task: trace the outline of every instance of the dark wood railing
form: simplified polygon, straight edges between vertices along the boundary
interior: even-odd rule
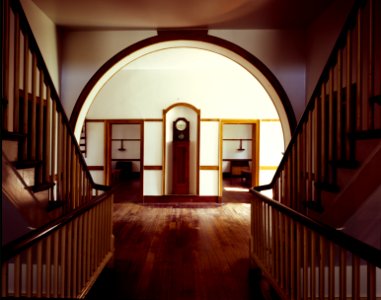
[[[322,209],[322,190],[334,191],[338,189],[337,180],[337,166],[346,166],[350,167],[356,164],[354,138],[356,134],[365,132],[381,136],[381,78],[381,3],[377,0],[361,0],[356,2],[338,39],[303,115],[272,181],[269,185],[258,187],[256,190],[273,189],[273,198],[298,211],[305,212],[307,207],[314,209]]]
[[[2,99],[4,121],[2,131],[7,134],[18,134],[19,138],[18,156],[16,167],[33,166],[35,170],[34,186],[29,187],[32,192],[48,191],[48,201],[53,202],[61,202],[67,213],[91,201],[92,197],[107,188],[94,183],[60,101],[54,85],[25,15],[19,1],[2,1],[3,27],[3,51],[2,59],[3,65],[2,74],[3,78]]]
[[[381,295],[381,250],[372,247],[330,227],[325,226],[290,208],[257,192],[252,190],[253,196],[251,222],[252,237],[251,242],[251,258],[254,266],[260,267],[266,276],[271,282],[283,299],[379,299]]]

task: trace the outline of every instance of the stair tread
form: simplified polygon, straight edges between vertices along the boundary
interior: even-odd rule
[[[24,139],[26,135],[21,133],[15,132],[11,132],[6,130],[2,130],[1,135],[3,140],[5,140],[18,141]]]
[[[337,168],[351,169],[355,169],[359,167],[360,165],[360,163],[356,160],[334,160],[336,161],[331,161],[330,164],[331,165]]]
[[[31,191],[36,192],[34,193],[42,191],[47,190],[53,187],[56,184],[53,182],[45,182],[37,184],[28,187]]]
[[[324,209],[320,202],[314,201],[307,201],[306,204],[307,208],[317,212],[321,213],[325,210]]]
[[[62,207],[63,205],[64,207],[65,201],[61,200],[52,200],[48,202],[47,211],[49,212]]]
[[[381,104],[381,95],[377,95],[370,97],[370,99],[369,99],[371,103],[380,104]]]
[[[336,184],[329,183],[323,182],[316,182],[315,185],[315,187],[321,190],[323,190],[329,192],[336,193],[340,191],[340,187]]]
[[[12,163],[16,169],[24,169],[33,168],[38,166],[43,162],[39,160],[17,160],[19,161],[12,162]]]
[[[351,137],[355,139],[376,139],[381,138],[381,130],[379,129],[372,129],[374,130],[369,130],[354,132],[356,133],[351,134]]]

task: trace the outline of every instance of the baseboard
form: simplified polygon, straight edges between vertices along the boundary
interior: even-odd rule
[[[220,197],[218,196],[210,196],[190,195],[161,195],[157,196],[144,196],[143,198],[143,202],[146,203],[220,203]]]

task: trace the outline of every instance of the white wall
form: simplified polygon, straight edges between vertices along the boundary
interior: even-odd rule
[[[220,135],[219,128],[219,122],[215,121],[203,121],[200,125],[200,164],[201,168],[200,173],[200,188],[199,192],[201,196],[211,196],[215,195],[219,188],[219,171],[214,169],[208,170],[209,169],[203,170],[202,167],[204,166],[219,167],[219,161],[220,157],[219,148],[219,139]]]
[[[203,118],[246,118],[250,119],[269,118],[279,118],[269,97],[251,75],[244,73],[240,70],[224,72],[210,70],[198,71],[176,70],[132,70],[119,72],[104,87],[97,95],[88,113],[87,118],[105,118],[109,119],[138,118],[162,118],[162,109],[178,102],[188,102],[201,109]]]
[[[305,107],[305,99],[309,98],[324,65],[350,8],[354,0],[335,0],[330,8],[306,30],[276,30],[272,29],[254,30],[210,30],[209,34],[237,44],[261,60],[279,80],[289,97],[298,120]],[[66,30],[58,36],[54,24],[31,0],[20,0],[25,11],[57,90],[61,90],[61,98],[66,114],[70,116],[75,103],[86,83],[105,62],[120,51],[137,42],[156,35],[156,31],[92,30]],[[58,64],[58,38],[60,39],[60,49],[61,71]]]
[[[60,78],[59,71],[58,48],[58,38],[55,24],[30,0],[21,0],[21,4],[25,12],[27,18],[37,42],[53,82],[58,93],[60,92],[60,88],[59,79]]]
[[[156,121],[152,122],[146,121],[144,124],[144,166],[149,166],[162,167],[163,161],[163,122]],[[143,177],[143,195],[163,195],[162,181],[163,175],[163,169],[157,170],[144,170]]]
[[[131,63],[112,77],[98,93],[89,110],[86,118],[95,119],[161,119],[163,115],[163,110],[176,103],[184,102],[192,105],[201,111],[201,119],[245,119],[249,120],[266,119],[279,119],[277,112],[269,96],[262,86],[246,69],[223,56],[209,51],[191,48],[176,48],[152,53]],[[149,122],[144,132],[145,140],[145,166],[150,159],[154,165],[162,166],[165,173],[154,170],[144,170],[144,193],[160,195],[170,193],[171,163],[170,147],[172,127],[172,121],[180,115],[187,112],[182,111],[175,114],[167,114],[166,143],[163,147],[163,142],[159,127],[163,125],[159,122]],[[219,122],[201,122],[200,141],[201,156],[200,165],[217,167],[219,163]],[[209,169],[200,171],[200,194],[205,195],[218,195],[219,171]],[[197,134],[196,119],[191,122],[191,140],[196,148],[191,151],[191,161],[196,163],[197,144]],[[157,154],[150,154],[154,146],[158,149],[165,147],[167,155],[164,166]],[[162,175],[167,179],[164,191],[159,190]],[[191,180],[191,193],[195,193],[197,182]],[[279,153],[284,150],[283,139],[281,135]],[[196,166],[191,165],[192,173],[196,172]],[[251,138],[251,129],[247,135]],[[152,187],[146,186],[149,181]],[[193,180],[197,177],[191,176]],[[171,55],[167,55],[168,50]]]
[[[105,160],[104,161],[105,156],[104,149],[105,140],[104,142],[105,131],[104,122],[88,122],[87,125],[86,140],[87,154],[85,158],[86,162],[88,166],[104,166]],[[94,182],[101,184],[105,184],[104,171],[100,170],[92,170],[90,172],[93,178]]]
[[[305,31],[301,30],[275,30],[265,29],[263,30],[213,30],[209,31],[210,35],[222,38],[240,46],[255,56],[266,65],[279,81],[285,90],[289,98],[295,113],[297,121],[304,111],[305,87],[305,73],[306,69],[305,50]]]
[[[121,30],[115,31],[100,30],[91,31],[87,30],[83,31],[76,31],[66,30],[62,35],[62,45],[60,50],[62,55],[61,72],[61,80],[62,100],[64,108],[68,116],[70,116],[75,103],[86,84],[100,67],[113,56],[122,50],[139,41],[156,35],[156,31],[125,31]]]
[[[227,40],[237,44],[257,57],[273,72],[285,89],[290,99],[298,117],[304,109],[305,73],[304,31],[252,30],[211,30],[210,34]],[[152,31],[68,31],[63,35],[62,62],[62,98],[65,109],[70,115],[75,102],[86,83],[105,62],[121,50],[138,41],[157,34]],[[89,51],[89,49],[96,49],[96,51]]]

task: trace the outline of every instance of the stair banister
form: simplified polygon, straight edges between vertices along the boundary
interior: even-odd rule
[[[38,46],[35,40],[19,0],[4,0],[2,4],[2,66],[2,126],[2,138],[18,143],[17,158],[13,158],[11,164],[7,171],[20,177],[21,172],[15,169],[34,169],[34,184],[27,185],[25,190],[26,181],[20,180],[22,189],[38,202],[35,207],[28,207],[27,214],[33,213],[33,208],[42,207],[40,214],[55,220],[30,231],[25,235],[2,247],[2,280],[1,297],[52,298],[84,298],[100,273],[113,256],[112,213],[113,197],[109,187],[97,184],[93,180],[67,118]],[[8,179],[3,177],[3,192]],[[43,206],[46,200],[51,202],[47,207]]]

